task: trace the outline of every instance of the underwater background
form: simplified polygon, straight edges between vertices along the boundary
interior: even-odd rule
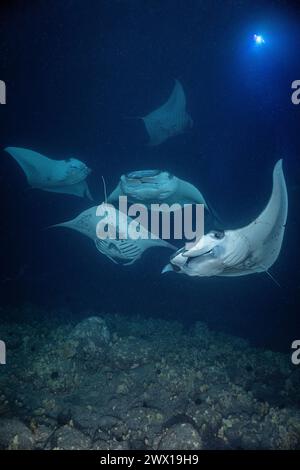
[[[186,425],[187,431],[177,430],[184,448],[195,428],[199,435],[193,448],[300,448],[299,371],[290,362],[291,342],[300,337],[299,305],[300,151],[299,134],[300,108],[291,103],[292,82],[300,78],[300,11],[297,3],[281,1],[153,0],[95,0],[35,1],[0,2],[1,78],[7,85],[7,104],[0,107],[1,145],[31,148],[57,159],[76,157],[93,169],[88,183],[96,203],[104,200],[102,174],[109,192],[118,184],[120,175],[132,170],[154,168],[165,169],[199,187],[228,229],[247,225],[265,207],[271,191],[273,165],[282,157],[289,197],[289,214],[281,253],[271,272],[280,287],[265,273],[237,278],[195,278],[173,274],[161,275],[161,269],[169,260],[169,251],[161,249],[148,250],[134,266],[121,266],[98,254],[89,240],[72,231],[44,230],[48,226],[74,217],[90,206],[89,201],[75,197],[28,189],[24,174],[15,161],[2,151],[0,161],[1,231],[0,296],[0,339],[6,340],[9,360],[15,362],[17,380],[6,387],[9,365],[1,367],[3,399],[0,403],[6,437],[13,418],[20,417],[20,435],[29,435],[22,444],[2,443],[0,426],[0,447],[33,447],[32,432],[38,433],[43,448],[58,447],[50,442],[58,425],[66,426],[81,405],[80,398],[86,393],[77,383],[59,383],[70,374],[64,368],[74,353],[62,352],[61,363],[43,375],[46,358],[52,357],[42,339],[29,354],[40,358],[38,364],[18,364],[26,336],[28,344],[40,335],[58,352],[67,338],[79,338],[76,325],[97,317],[106,323],[98,356],[87,362],[95,364],[112,363],[104,375],[134,370],[136,364],[153,364],[140,378],[130,377],[131,383],[143,397],[145,380],[161,386],[162,361],[177,354],[190,372],[185,378],[178,369],[175,375],[186,388],[180,391],[182,402],[163,417],[159,416],[157,392],[142,398],[141,408],[152,408],[153,436],[145,436],[138,425],[133,439],[122,439],[128,430],[117,428],[116,437],[105,438],[101,435],[102,448],[114,448],[122,442],[129,442],[129,448],[160,448],[155,436],[174,426]],[[174,79],[179,79],[185,89],[188,110],[195,122],[192,129],[156,147],[147,146],[147,135],[142,121],[131,117],[143,116],[164,102],[173,88]],[[214,383],[222,384],[223,371],[231,384],[244,390],[243,406],[233,407],[226,417],[241,413],[242,431],[227,435],[217,418],[210,418],[212,428],[201,433],[196,411],[189,409],[185,398],[193,399],[193,406],[204,406],[206,387]],[[257,434],[271,432],[273,420],[264,407],[268,405],[287,431],[283,437],[242,440],[254,413],[266,422]],[[109,341],[129,338],[136,336],[140,340],[127,346],[141,352],[145,349],[146,360],[121,359],[117,346],[108,353]],[[31,385],[37,394],[41,390],[59,397],[51,412],[32,413],[42,407],[38,401],[31,406],[26,401]],[[83,435],[63,439],[79,448],[92,448]],[[247,407],[244,401],[250,390],[256,366],[262,373]],[[204,384],[195,367],[202,359],[209,371]],[[267,42],[260,49],[253,45],[253,33],[263,33]],[[79,403],[63,405],[66,395],[77,389]],[[99,370],[82,368],[86,385]],[[14,404],[24,384],[23,411]],[[157,343],[150,348],[147,338],[149,333]],[[222,372],[214,371],[215,364],[222,362]],[[122,386],[116,406],[124,399]],[[242,370],[229,370],[233,363]],[[231,389],[234,404],[239,400]],[[204,357],[196,359],[200,349]],[[10,359],[10,336],[13,345]]]

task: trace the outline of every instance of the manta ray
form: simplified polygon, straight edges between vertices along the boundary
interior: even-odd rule
[[[91,171],[86,164],[75,158],[71,158],[64,160],[57,160],[51,159],[37,152],[28,149],[15,147],[8,147],[4,150],[9,153],[17,162],[25,173],[28,182],[31,187],[51,192],[64,193],[92,199],[86,180]]]
[[[167,102],[157,109],[142,118],[149,136],[149,145],[154,146],[161,144],[170,137],[183,133],[187,128],[191,128],[193,125],[192,119],[186,111],[186,100],[183,88],[180,82],[176,80],[173,90]]]
[[[176,248],[171,244],[151,233],[141,226],[138,226],[139,238],[133,239],[127,236],[128,227],[134,225],[135,221],[123,213],[117,210],[110,204],[103,203],[101,205],[92,207],[86,210],[73,219],[69,221],[57,224],[50,227],[66,227],[77,231],[89,237],[95,244],[96,249],[115,263],[126,265],[130,265],[137,261],[147,249],[154,247],[162,247],[174,250]],[[103,225],[109,227],[117,235],[114,237],[101,238],[99,235],[99,223],[105,218]]]
[[[168,265],[164,268],[163,272],[172,271],[186,274],[190,276],[241,276],[255,273],[266,272],[272,277],[268,271],[278,258],[283,241],[288,211],[288,200],[286,184],[282,168],[282,159],[276,163],[273,172],[273,187],[271,196],[267,205],[263,211],[255,220],[245,227],[236,230],[212,231],[205,235],[190,249],[183,248],[173,255]]]
[[[160,204],[165,203],[169,205],[176,203],[182,206],[185,204],[203,204],[208,209],[207,203],[199,190],[192,184],[178,178],[172,174],[166,171],[154,170],[142,170],[140,171],[134,171],[121,176],[120,181],[116,188],[108,197],[108,202],[112,203],[117,202],[120,196],[127,196],[128,202],[135,203],[142,203],[148,207],[152,204]]]

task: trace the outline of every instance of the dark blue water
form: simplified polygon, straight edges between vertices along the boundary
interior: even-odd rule
[[[110,192],[122,173],[137,169],[157,168],[166,169],[198,186],[228,227],[238,227],[251,221],[265,206],[271,190],[271,176],[274,163],[282,157],[289,193],[289,215],[282,253],[271,271],[281,286],[279,288],[265,273],[242,278],[194,279],[177,275],[161,276],[159,271],[167,263],[169,254],[166,250],[150,250],[132,267],[121,267],[98,255],[89,240],[74,232],[42,230],[49,225],[71,218],[89,206],[86,200],[28,189],[23,173],[13,160],[2,151],[0,160],[1,190],[1,305],[21,305],[26,301],[48,307],[68,306],[79,317],[88,309],[105,312],[179,319],[189,328],[196,320],[204,320],[214,329],[245,337],[253,344],[287,352],[299,326],[299,237],[300,155],[299,130],[300,108],[291,103],[291,82],[300,78],[299,52],[300,48],[299,12],[291,2],[216,1],[172,0],[159,1],[67,0],[63,2],[53,1],[2,2],[1,11],[1,39],[0,78],[7,82],[7,106],[1,106],[1,147],[16,146],[32,148],[54,158],[76,157],[85,161],[93,170],[89,184],[96,201],[103,201],[102,174]],[[186,92],[189,111],[194,119],[194,129],[155,148],[146,147],[147,136],[141,121],[127,118],[144,115],[165,101],[174,84],[174,77],[180,80]],[[253,47],[252,35],[260,30],[266,35],[266,44],[260,48]]]

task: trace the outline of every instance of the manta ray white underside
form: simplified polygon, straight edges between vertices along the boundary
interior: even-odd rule
[[[111,204],[103,203],[101,206],[101,213],[106,213],[106,225],[114,225],[113,230],[116,234],[115,238],[106,237],[105,239],[99,238],[98,224],[102,218],[98,215],[100,206],[95,206],[86,210],[73,219],[69,221],[57,224],[51,227],[66,227],[77,231],[83,234],[93,240],[98,251],[106,256],[115,263],[120,263],[126,265],[130,265],[137,261],[147,249],[155,247],[162,247],[174,250],[176,248],[166,241],[154,236],[145,229],[140,228],[140,233],[142,238],[135,239],[125,238],[121,227],[127,227],[135,221],[114,208]]]
[[[193,123],[192,119],[186,110],[186,100],[183,88],[180,82],[176,80],[173,90],[167,102],[157,109],[142,118],[149,136],[149,145],[155,146],[162,143],[171,137],[183,133],[188,128],[192,127]]]
[[[140,203],[149,207],[153,204],[160,204],[164,203],[170,205],[177,203],[181,206],[185,204],[203,204],[208,210],[208,207],[203,195],[195,186],[188,182],[178,178],[169,172],[158,170],[137,170],[121,176],[119,184],[117,186],[108,197],[108,202],[117,203],[119,196],[127,196],[128,202],[135,203]]]
[[[86,197],[92,199],[86,180],[87,177],[91,171],[84,162],[74,158],[70,158],[66,160],[57,160],[51,159],[39,153],[29,149],[14,147],[8,147],[4,150],[9,153],[17,162],[25,173],[29,185],[34,188],[52,192],[70,194],[82,197]]]
[[[277,259],[281,250],[285,230],[288,211],[288,198],[286,184],[282,168],[282,159],[276,163],[273,172],[273,187],[271,196],[267,205],[260,215],[248,225],[240,229],[234,230],[214,231],[205,235],[190,249],[181,249],[171,258],[170,264],[165,267],[163,272],[174,271],[192,276],[239,276],[262,272],[267,272]]]

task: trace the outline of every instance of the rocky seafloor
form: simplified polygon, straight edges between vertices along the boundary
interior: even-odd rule
[[[300,370],[291,364],[290,358],[282,354],[253,348],[244,340],[209,330],[204,323],[198,322],[189,331],[178,322],[87,312],[85,319],[76,322],[67,312],[46,312],[31,306],[25,306],[19,311],[1,311],[0,338],[7,343],[7,365],[0,365],[0,449],[88,449],[111,450],[140,449],[168,450],[229,449],[300,449]],[[22,321],[13,319],[23,317]]]

